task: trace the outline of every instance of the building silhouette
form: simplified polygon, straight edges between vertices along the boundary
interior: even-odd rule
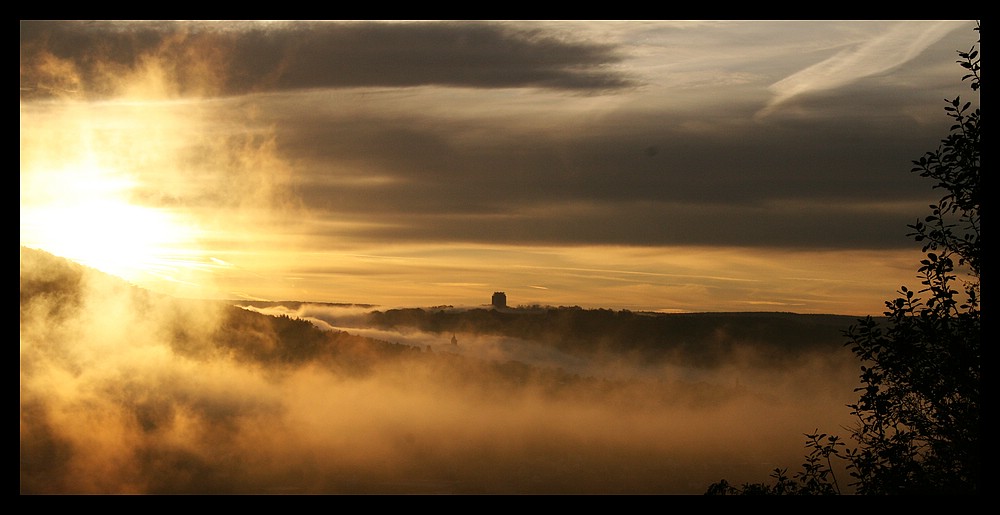
[[[503,309],[506,308],[506,296],[504,292],[498,292],[493,292],[491,303],[495,308]]]

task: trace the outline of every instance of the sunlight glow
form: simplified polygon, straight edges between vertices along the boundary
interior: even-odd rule
[[[194,231],[167,210],[134,205],[128,201],[128,194],[137,184],[122,174],[91,163],[66,168],[22,175],[20,220],[21,244],[36,247],[131,281],[142,279],[145,274],[162,275],[178,263],[169,260],[172,249],[193,239]]]

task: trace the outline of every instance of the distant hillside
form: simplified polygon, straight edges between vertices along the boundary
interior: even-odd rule
[[[360,318],[362,326],[390,330],[416,329],[433,333],[475,333],[510,337],[545,344],[567,353],[589,358],[618,356],[650,362],[672,361],[684,365],[715,366],[741,350],[752,349],[756,366],[785,366],[806,354],[843,352],[843,331],[858,321],[855,317],[839,315],[804,315],[778,312],[668,314],[575,308],[523,309],[519,310],[410,308],[368,312]],[[126,296],[137,309],[152,309],[153,303],[173,305],[172,344],[177,351],[191,353],[225,351],[242,359],[291,363],[338,356],[347,368],[358,370],[369,366],[360,363],[422,349],[353,335],[343,331],[322,331],[307,322],[286,316],[267,316],[233,306],[230,302],[175,299],[157,295],[98,271],[39,250],[21,247],[20,279],[21,319],[27,310],[44,307],[47,316],[59,316],[79,307],[83,285],[101,284],[111,295]],[[192,310],[180,306],[221,305],[224,316],[209,341],[195,341],[185,328]],[[283,306],[295,309],[303,302],[240,301],[240,304],[262,307]],[[328,304],[340,307],[371,307],[357,304]]]
[[[44,321],[43,328],[67,319],[82,318],[85,323],[92,317],[85,309],[100,312],[103,304],[125,306],[138,318],[156,318],[156,334],[146,335],[166,340],[173,351],[179,355],[202,360],[224,358],[267,367],[292,367],[314,362],[331,371],[351,377],[363,376],[371,373],[378,367],[404,359],[435,363],[452,370],[448,376],[476,380],[485,384],[507,385],[523,383],[525,377],[549,376],[552,381],[567,381],[570,375],[555,371],[542,372],[527,364],[509,361],[485,362],[453,355],[436,355],[418,347],[354,335],[344,331],[324,331],[307,321],[283,315],[270,316],[237,307],[228,301],[178,299],[153,293],[130,284],[121,279],[43,251],[21,246],[20,251],[20,306],[22,338],[32,340],[45,336],[37,334],[39,325],[28,322]],[[212,329],[206,332],[198,319],[206,312],[213,312]],[[87,291],[100,290],[96,306],[85,306]],[[257,306],[294,305],[298,302],[239,302]],[[364,306],[347,304],[330,304],[338,306]],[[95,324],[103,320],[92,319]]]
[[[510,310],[476,309],[464,311],[413,308],[370,312],[366,319],[366,325],[386,329],[414,328],[435,333],[464,332],[500,335],[545,343],[566,352],[582,355],[627,355],[646,360],[682,359],[687,364],[707,366],[716,364],[732,353],[741,349],[755,349],[761,365],[784,365],[802,355],[815,352],[840,352],[844,350],[843,331],[858,321],[856,317],[837,315],[804,315],[788,313],[714,313],[668,314],[609,310],[605,309],[555,308],[544,310]]]
[[[376,308],[376,305],[370,304],[344,303],[321,302],[305,301],[296,301],[290,300],[278,301],[240,300],[231,301],[240,305],[247,305],[262,308],[282,306],[292,309],[296,309],[304,305],[312,305],[340,307]]]
[[[410,347],[353,336],[346,333],[322,331],[307,322],[286,317],[272,317],[240,309],[225,302],[170,298],[133,286],[118,278],[43,251],[21,247],[20,306],[22,325],[27,317],[37,318],[43,316],[56,320],[69,317],[80,310],[86,289],[100,288],[109,304],[124,302],[139,314],[151,315],[155,311],[174,351],[192,357],[207,357],[225,353],[240,359],[269,363],[297,363],[325,357],[338,356],[352,369],[364,368],[364,364],[355,356],[348,358],[346,354],[369,355],[391,355],[414,350]],[[207,339],[202,332],[192,331],[197,315],[209,307],[220,310],[221,317]]]

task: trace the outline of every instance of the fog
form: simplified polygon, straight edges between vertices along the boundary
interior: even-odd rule
[[[701,342],[663,333],[655,360],[611,332],[586,353],[551,327],[545,341],[465,327],[451,332],[369,322],[372,311],[449,302],[472,304],[503,288],[518,302],[681,313],[767,308],[807,313],[880,314],[883,295],[912,280],[916,255],[904,227],[934,196],[904,174],[944,129],[939,102],[957,88],[954,48],[965,48],[970,22],[559,22],[258,23],[21,21],[20,113],[20,494],[592,494],[699,494],[723,477],[731,483],[765,481],[776,466],[796,473],[806,451],[804,433],[850,434],[859,363],[840,342],[792,344],[798,332],[751,339],[718,325]],[[128,283],[24,247],[39,248],[127,279]],[[265,299],[369,302],[379,306],[260,301]],[[837,469],[843,491],[850,478]]]
[[[233,328],[224,303],[185,301],[154,295],[102,274],[57,266],[46,255],[22,249],[20,347],[20,493],[505,493],[632,493],[701,494],[714,481],[763,481],[775,466],[796,470],[804,455],[804,432],[844,433],[855,372],[849,356],[819,353],[804,356],[788,369],[755,370],[740,364],[749,356],[734,355],[719,367],[687,370],[667,364],[640,367],[628,360],[591,362],[526,341],[489,335],[456,334],[457,345],[450,345],[451,334],[405,333],[335,325],[324,321],[355,320],[365,309],[306,306],[262,309],[309,318],[328,332],[337,329],[413,347],[402,359],[378,354],[364,373],[347,373],[323,358],[274,361],[247,358],[237,347],[218,344],[223,325],[231,341],[252,341],[260,347],[283,345],[274,332],[256,322]]]

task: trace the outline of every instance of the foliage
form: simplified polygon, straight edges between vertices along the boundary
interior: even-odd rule
[[[747,484],[735,489],[724,480],[710,486],[707,494],[735,494],[834,493],[840,491],[830,468],[830,457],[844,459],[858,494],[979,493],[981,459],[980,432],[981,339],[980,304],[981,241],[980,109],[958,97],[947,101],[946,113],[954,122],[938,149],[916,160],[911,171],[936,181],[935,187],[947,192],[938,203],[930,206],[931,214],[911,225],[911,237],[922,243],[926,258],[920,261],[918,272],[923,287],[916,292],[902,285],[897,298],[887,301],[884,327],[869,316],[845,331],[853,352],[862,361],[858,402],[849,406],[859,423],[851,432],[858,447],[841,451],[841,443],[830,436],[826,444],[820,441],[825,435],[807,435],[811,450],[802,472],[789,479],[781,468],[772,473],[775,485]],[[959,52],[959,64],[969,72],[962,79],[971,81],[971,90],[980,92],[980,54],[974,45],[969,52]]]
[[[869,317],[847,331],[854,353],[863,360],[859,401],[849,406],[860,422],[853,435],[860,447],[850,458],[859,493],[872,494],[915,493],[977,493],[980,479],[980,387],[981,353],[980,297],[981,241],[980,110],[957,97],[944,108],[955,123],[939,148],[915,161],[912,171],[938,182],[934,186],[947,192],[936,205],[930,205],[932,214],[910,226],[915,241],[922,242],[926,256],[918,270],[923,288],[916,292],[902,286],[896,299],[886,302],[888,322],[884,330]],[[972,89],[979,92],[979,54],[975,47],[968,52],[960,52],[960,64],[970,72],[962,79],[971,79]]]
[[[787,474],[787,469],[775,468],[769,476],[775,480],[773,486],[762,483],[745,483],[739,487],[732,486],[725,479],[711,485],[705,495],[833,495],[841,493],[833,468],[833,458],[843,459],[845,455],[841,453],[841,448],[845,445],[838,436],[816,433],[806,435],[806,447],[811,449],[805,458],[801,471],[796,473],[790,478]]]

